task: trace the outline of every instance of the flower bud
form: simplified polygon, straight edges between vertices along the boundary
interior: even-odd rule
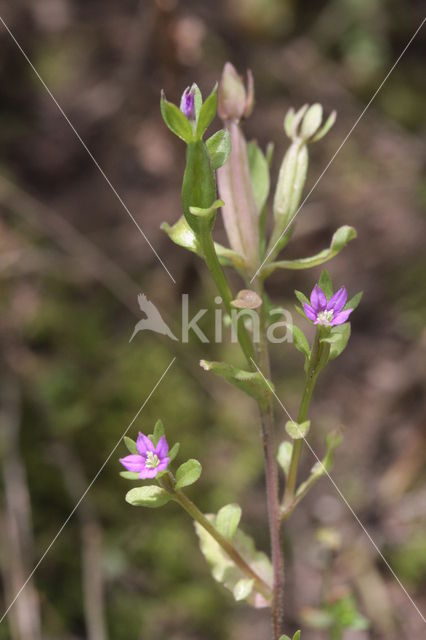
[[[218,93],[218,114],[221,119],[225,121],[231,120],[238,121],[243,117],[248,117],[253,109],[254,99],[254,89],[253,76],[249,70],[247,74],[247,90],[243,81],[232,64],[227,62],[224,67]]]
[[[189,120],[195,120],[196,115],[195,110],[195,89],[192,87],[187,87],[183,93],[180,104],[180,109]]]

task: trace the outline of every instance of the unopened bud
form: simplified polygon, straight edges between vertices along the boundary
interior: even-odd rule
[[[182,95],[180,105],[180,109],[189,120],[195,120],[196,115],[195,112],[195,91],[193,87],[187,87]]]
[[[224,67],[218,93],[218,115],[223,120],[231,120],[238,121],[243,117],[248,117],[253,109],[254,99],[254,88],[253,77],[250,70],[247,75],[247,90],[245,86],[242,78],[231,63],[227,62]]]

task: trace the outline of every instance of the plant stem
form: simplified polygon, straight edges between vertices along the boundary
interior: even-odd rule
[[[318,376],[321,370],[324,359],[328,358],[329,345],[320,342],[321,330],[317,329],[306,374],[305,383],[297,419],[299,424],[307,420],[308,413],[311,400]],[[303,437],[294,441],[285,491],[281,509],[282,513],[286,513],[289,509],[295,499],[295,495],[299,462],[303,444]]]
[[[281,542],[281,528],[278,473],[276,457],[275,434],[275,426],[273,408],[273,401],[269,400],[266,408],[259,405],[265,463],[265,472],[269,528],[274,581],[273,586],[272,619],[274,640],[279,640],[282,632],[283,616],[284,581],[284,563]],[[260,337],[257,356],[259,369],[269,381],[271,377],[269,354],[265,337],[265,316],[262,304],[260,311]],[[264,292],[261,283],[257,281],[257,291],[261,298]]]
[[[255,589],[260,593],[268,600],[271,598],[271,590],[268,584],[252,569],[232,543],[219,532],[208,519],[188,497],[182,491],[171,489],[168,486],[167,490],[172,493],[173,497],[176,501],[190,516],[194,520],[200,524],[215,540],[236,565],[246,576],[254,581]]]
[[[232,317],[233,308],[231,304],[233,299],[233,295],[217,256],[210,230],[203,230],[199,235],[199,239],[205,260],[207,266],[222,298],[227,313]],[[241,318],[237,319],[237,334],[239,343],[251,369],[253,368],[252,359],[254,354],[253,349],[253,345]]]

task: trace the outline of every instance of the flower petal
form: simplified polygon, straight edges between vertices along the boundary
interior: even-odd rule
[[[138,450],[141,455],[146,455],[147,451],[155,452],[155,448],[153,444],[149,438],[144,434],[140,432],[137,439],[136,444]]]
[[[327,299],[325,294],[318,284],[316,284],[311,293],[310,300],[313,310],[317,313],[325,309],[327,305]]]
[[[331,326],[334,326],[342,324],[346,322],[350,314],[352,313],[353,309],[348,309],[343,311],[342,311],[335,316],[331,322]]]
[[[337,314],[342,310],[346,303],[347,299],[347,293],[345,287],[342,287],[332,296],[327,305],[327,310],[334,310]]]
[[[129,471],[134,472],[140,472],[145,466],[145,459],[141,456],[136,454],[132,454],[120,459],[120,463]]]
[[[167,454],[169,450],[169,447],[165,436],[163,435],[159,440],[157,446],[155,447],[155,451],[160,460],[164,458]]]
[[[170,458],[169,457],[165,457],[159,464],[156,468],[156,470],[157,472],[164,471],[167,467],[170,462]]]
[[[303,303],[303,306],[305,314],[308,319],[312,321],[315,321],[317,316],[313,308],[307,303]]]
[[[154,478],[157,475],[158,471],[158,467],[150,469],[146,468],[145,468],[140,472],[139,477],[142,479]]]

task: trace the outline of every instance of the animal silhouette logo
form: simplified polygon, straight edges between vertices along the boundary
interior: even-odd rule
[[[173,340],[177,341],[178,340],[164,321],[160,313],[153,303],[147,298],[145,294],[142,293],[138,295],[138,301],[140,309],[146,316],[135,325],[134,331],[129,341],[130,343],[138,332],[146,330],[152,331],[167,336]]]

